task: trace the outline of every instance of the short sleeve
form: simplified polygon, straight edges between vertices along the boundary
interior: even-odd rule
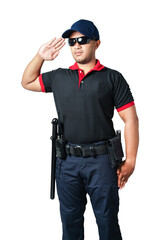
[[[39,76],[39,80],[42,92],[47,92],[45,93],[49,92],[53,92],[52,89],[52,84],[54,80],[55,72],[55,70],[52,70],[52,71],[40,74]]]
[[[133,97],[129,86],[125,79],[121,73],[118,73],[117,77],[115,78],[114,85],[114,104],[118,112],[123,110],[134,105],[134,99]]]

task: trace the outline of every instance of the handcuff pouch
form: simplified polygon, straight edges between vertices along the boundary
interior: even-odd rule
[[[123,152],[121,140],[120,135],[120,133],[117,133],[117,135],[115,137],[108,139],[107,144],[108,150],[108,154],[111,166],[111,167],[115,168],[113,167],[117,167],[121,164],[122,160],[123,156],[124,158],[124,154]]]

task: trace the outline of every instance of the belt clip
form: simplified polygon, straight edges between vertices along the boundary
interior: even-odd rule
[[[76,157],[78,157],[82,155],[82,147],[79,145],[75,146],[74,147],[74,153]]]
[[[90,156],[95,157],[95,147],[93,146],[88,147],[90,148]]]

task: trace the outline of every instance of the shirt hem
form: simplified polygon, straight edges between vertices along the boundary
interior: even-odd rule
[[[124,105],[116,110],[118,111],[116,112],[119,112],[128,108],[134,105],[135,105],[134,101],[133,101],[129,103]]]
[[[39,81],[41,88],[42,92],[45,92],[45,89],[42,77],[42,74],[40,74],[39,77]]]

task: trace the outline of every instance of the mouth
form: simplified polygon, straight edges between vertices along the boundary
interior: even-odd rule
[[[81,52],[75,52],[76,57],[77,56],[79,56],[83,53]]]

